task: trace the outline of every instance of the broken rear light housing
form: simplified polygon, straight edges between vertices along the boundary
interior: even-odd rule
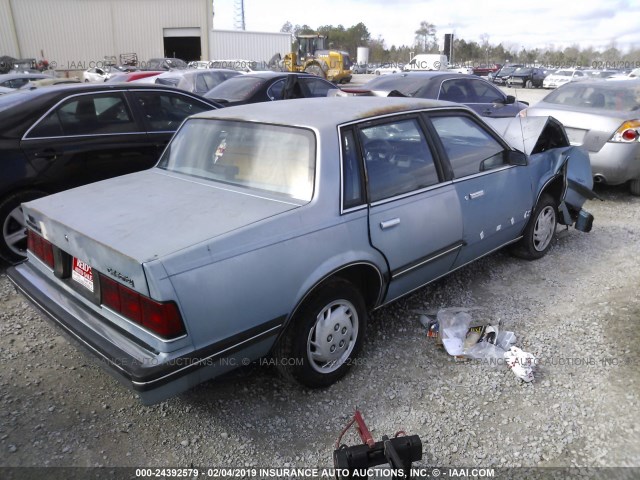
[[[28,228],[27,233],[27,249],[36,257],[52,269],[54,269],[54,262],[53,245],[36,232]]]
[[[158,302],[135,291],[101,274],[99,274],[102,299],[102,304],[134,323],[165,339],[173,339],[182,336],[186,333],[177,305],[173,302]]]

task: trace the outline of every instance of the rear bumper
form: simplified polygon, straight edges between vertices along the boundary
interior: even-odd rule
[[[254,360],[267,354],[277,335],[281,319],[230,340],[212,345],[197,351],[184,349],[169,353],[154,351],[151,347],[147,348],[130,338],[126,333],[113,328],[80,301],[70,295],[36,269],[28,261],[7,270],[8,277],[20,292],[45,314],[47,318],[92,356],[111,374],[128,388],[136,392],[144,404],[153,404],[174,396],[204,381],[248,363],[247,359]]]
[[[608,142],[597,152],[590,151],[589,154],[594,177],[603,183],[614,185],[621,184],[634,179],[640,179],[640,143],[616,143]]]

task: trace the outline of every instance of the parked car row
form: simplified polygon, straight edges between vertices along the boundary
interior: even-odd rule
[[[18,91],[0,97],[0,129],[2,133],[0,191],[0,225],[2,229],[0,240],[0,257],[11,262],[23,259],[27,248],[27,241],[21,203],[76,186],[152,167],[157,161],[168,141],[184,119],[190,115],[221,106],[207,99],[167,87],[104,83],[96,85],[67,85]]]
[[[331,92],[334,96],[401,96],[448,101],[465,104],[481,116],[492,117],[514,117],[523,109],[527,107],[526,103],[517,101],[514,96],[506,95],[499,89],[484,79],[476,76],[445,71],[422,72],[415,71],[383,76],[373,79],[361,87],[355,88],[351,87]]]

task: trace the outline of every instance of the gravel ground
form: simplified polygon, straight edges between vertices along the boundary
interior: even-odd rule
[[[272,367],[254,366],[222,380],[209,382],[181,396],[148,408],[71,344],[16,292],[2,273],[0,283],[0,466],[122,466],[329,467],[335,439],[358,406],[376,438],[401,430],[420,435],[425,448],[422,465],[480,467],[497,466],[640,466],[640,429],[638,411],[640,378],[638,341],[640,258],[640,199],[612,188],[600,191],[606,201],[586,204],[596,219],[591,234],[561,229],[550,253],[538,262],[525,262],[499,252],[374,313],[361,362],[345,379],[325,391],[308,391],[282,381]],[[540,360],[533,383],[525,384],[505,367],[456,362],[431,340],[418,320],[421,313],[454,306],[480,307],[472,312],[475,319],[489,320],[517,333],[517,345]],[[360,443],[352,431],[344,438],[348,444]]]

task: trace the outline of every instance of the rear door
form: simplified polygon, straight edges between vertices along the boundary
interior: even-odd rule
[[[55,183],[57,189],[64,189],[148,168],[154,165],[157,159],[156,149],[150,144],[143,126],[136,119],[122,90],[71,95],[57,104],[39,120],[27,132],[21,141],[21,148],[47,183]]]
[[[443,181],[442,171],[425,134],[423,121],[417,116],[404,116],[363,125],[357,131],[358,139],[364,164],[369,213],[369,228],[371,245],[383,253],[387,260],[390,272],[390,282],[385,301],[390,301],[443,275],[449,271],[462,245],[462,211],[454,185],[450,182]]]

